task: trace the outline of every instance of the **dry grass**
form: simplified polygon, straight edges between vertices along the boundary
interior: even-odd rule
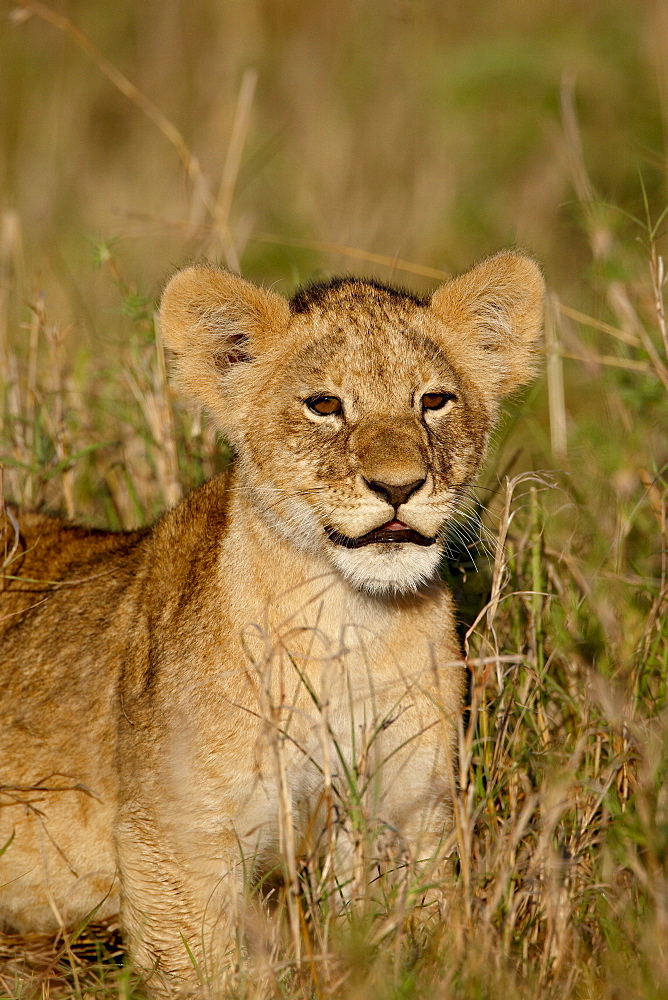
[[[545,380],[511,410],[478,493],[486,543],[473,572],[466,537],[453,539],[453,558],[446,571],[467,620],[462,628],[471,675],[471,702],[461,726],[459,774],[450,864],[435,893],[410,873],[392,889],[371,882],[361,833],[355,907],[336,909],[326,871],[314,865],[308,844],[293,843],[288,806],[283,814],[286,880],[261,961],[240,954],[229,986],[232,997],[561,998],[644,1000],[668,996],[668,846],[666,673],[668,669],[668,343],[664,305],[665,67],[659,56],[668,26],[660,5],[639,4],[637,16],[614,4],[603,13],[577,2],[557,26],[548,3],[486,4],[486,20],[463,4],[398,3],[381,15],[369,4],[315,5],[249,3],[235,12],[197,0],[186,14],[176,2],[120,5],[111,20],[96,4],[63,12],[19,0],[0,40],[2,71],[21,93],[4,128],[3,191],[0,239],[0,363],[3,373],[2,452],[6,496],[119,528],[145,523],[229,460],[205,417],[175,410],[153,316],[153,291],[175,261],[205,252],[242,265],[250,275],[291,285],[318,270],[354,267],[421,285],[513,239],[532,246],[546,262],[551,287]],[[91,927],[56,940],[0,938],[0,988],[4,997],[131,997],[142,987],[118,961],[116,929]],[[349,818],[363,830],[373,822],[350,789]],[[84,232],[102,233],[93,243],[98,270],[80,248]],[[659,101],[633,102],[658,81]],[[137,48],[119,38],[128,29]]]

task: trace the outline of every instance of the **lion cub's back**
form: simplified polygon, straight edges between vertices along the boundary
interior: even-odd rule
[[[116,647],[122,641],[124,596],[130,592],[141,562],[145,531],[117,533],[79,527],[45,515],[26,513],[17,518],[21,534],[16,538],[14,517],[8,519],[4,536],[6,554],[0,592],[0,704],[4,720],[40,716],[41,727],[88,703],[92,688],[104,687],[114,672],[113,658],[120,656]]]
[[[70,629],[73,615],[81,622],[88,612],[97,621],[132,580],[140,557],[140,545],[147,531],[113,532],[76,526],[54,517],[33,513],[24,513],[17,518],[21,534],[17,540],[13,524],[8,520],[3,538],[6,555],[0,594],[0,638],[6,658],[9,652],[5,644],[29,637],[29,643],[48,640],[48,633],[66,608]]]

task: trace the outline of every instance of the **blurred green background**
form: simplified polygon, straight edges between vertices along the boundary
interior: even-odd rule
[[[465,268],[476,258],[513,242],[531,250],[544,263],[549,280],[566,296],[577,298],[591,258],[573,185],[573,158],[560,107],[563,89],[573,89],[585,160],[596,197],[636,214],[641,210],[640,173],[654,204],[666,199],[665,134],[668,123],[668,16],[664,2],[553,0],[348,0],[300,2],[293,0],[117,0],[71,0],[51,8],[69,17],[109,61],[180,131],[215,197],[222,181],[244,73],[258,71],[229,218],[243,272],[286,290],[318,270],[359,269],[388,276],[391,269],[290,245],[291,240],[341,244],[450,271]],[[109,328],[89,287],[94,242],[119,238],[118,253],[138,284],[156,294],[171,268],[204,252],[217,257],[221,249],[205,228],[212,222],[169,140],[109,80],[73,37],[20,6],[3,2],[0,38],[0,87],[4,104],[0,124],[0,207],[18,213],[24,259],[51,295],[64,294],[72,317],[92,338]],[[616,229],[627,224],[618,211],[608,221]],[[394,269],[398,280],[422,283]]]
[[[656,220],[666,203],[666,131],[668,127],[668,7],[663,0],[511,0],[340,0],[331,3],[290,0],[117,0],[71,0],[51,5],[0,0],[0,343],[15,397],[28,398],[30,413],[8,406],[27,426],[40,411],[29,399],[42,375],[59,370],[59,379],[43,386],[42,402],[60,393],[63,412],[50,420],[65,425],[70,442],[58,448],[43,420],[41,453],[14,431],[9,457],[32,468],[54,467],[92,442],[117,438],[126,387],[118,371],[134,364],[127,346],[151,342],[153,306],[170,271],[190,260],[207,255],[287,294],[303,281],[342,271],[370,274],[422,290],[434,287],[439,275],[466,268],[477,258],[510,244],[525,248],[542,262],[552,296],[552,348],[560,357],[551,382],[538,382],[498,438],[497,467],[567,468],[583,492],[582,474],[608,517],[610,498],[634,505],[643,494],[639,465],[655,471],[665,463],[665,391],[635,326],[644,324],[658,345],[645,225],[647,208]],[[95,497],[100,483],[76,483],[78,512],[104,516]],[[9,474],[11,493],[33,502],[37,496]],[[123,462],[131,465],[126,449],[138,421],[129,418]],[[135,406],[145,389],[138,384],[129,397]],[[160,488],[149,517],[170,491]],[[655,253],[666,244],[659,226]]]

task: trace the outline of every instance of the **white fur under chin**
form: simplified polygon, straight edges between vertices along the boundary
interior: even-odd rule
[[[329,555],[341,575],[355,588],[377,596],[406,593],[416,590],[436,576],[441,560],[442,550],[440,545],[421,546],[408,542],[369,543],[359,548],[347,548],[336,545],[329,545]]]

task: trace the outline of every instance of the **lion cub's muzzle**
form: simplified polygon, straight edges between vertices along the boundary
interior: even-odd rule
[[[351,435],[350,448],[364,488],[394,509],[394,518],[360,536],[350,537],[331,527],[325,529],[329,540],[350,549],[376,543],[410,543],[426,546],[434,544],[438,539],[422,534],[398,519],[398,509],[420,491],[427,481],[428,465],[426,454],[426,442],[422,440],[422,428],[411,423],[398,428],[375,425],[360,427]]]

